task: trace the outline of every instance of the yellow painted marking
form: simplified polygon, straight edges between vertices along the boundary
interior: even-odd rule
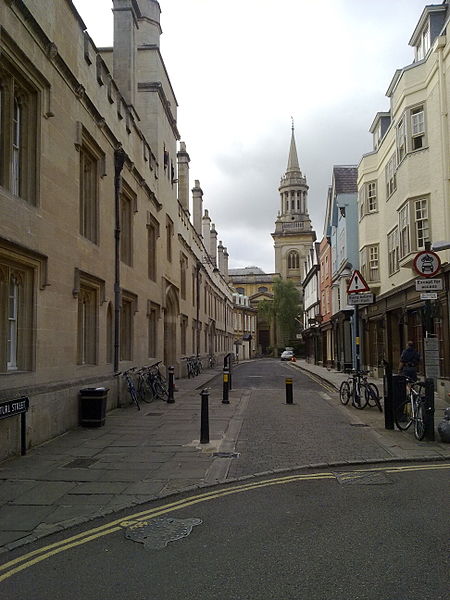
[[[0,566],[0,571],[11,569],[0,575],[0,582],[38,563],[66,550],[82,545],[123,529],[130,526],[137,526],[143,521],[210,500],[265,487],[295,482],[304,481],[332,479],[336,480],[335,474],[328,472],[321,473],[302,474],[279,477],[279,478],[246,483],[208,492],[136,513],[124,520],[118,519],[101,526],[49,545],[26,554]],[[352,472],[342,472],[343,476],[351,477],[366,472],[383,471],[393,473],[398,473],[422,470],[437,470],[450,468],[450,463],[432,464],[409,465],[390,467],[376,467],[368,469],[357,469]]]

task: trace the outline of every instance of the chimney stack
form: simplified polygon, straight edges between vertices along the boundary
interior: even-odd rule
[[[113,0],[114,30],[113,55],[113,76],[116,83],[127,104],[135,106],[136,94],[136,46],[137,14],[135,10],[137,7],[134,0]]]
[[[224,264],[223,273],[225,280],[229,281],[228,267],[228,263],[229,255],[226,247],[223,248]]]
[[[210,237],[209,252],[212,262],[215,267],[217,267],[217,237],[218,235],[217,233],[214,222],[211,226],[210,233]]]
[[[177,154],[178,166],[178,199],[184,210],[189,214],[189,166],[190,158],[186,150],[186,146],[185,142],[180,142],[180,149]]]
[[[195,180],[195,185],[192,191],[192,196],[193,204],[192,208],[193,214],[193,224],[194,228],[199,236],[203,235],[202,234],[202,223],[203,201],[203,192],[200,186],[199,180]]]
[[[202,231],[203,243],[206,249],[208,256],[210,253],[210,234],[211,220],[208,213],[208,209],[205,209],[203,218],[202,219]]]

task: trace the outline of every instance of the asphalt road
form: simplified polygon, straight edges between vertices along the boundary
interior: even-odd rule
[[[180,600],[272,600],[415,600],[448,598],[448,477],[450,464],[436,464],[365,466],[362,470],[304,471],[287,475],[214,488],[141,507],[141,518],[123,513],[111,528],[105,519],[92,524],[88,529],[104,527],[87,533],[85,528],[63,533],[26,550],[31,553],[13,562],[18,552],[8,554],[9,566],[0,570],[0,596],[6,600],[29,598],[33,600],[99,600]],[[165,545],[169,537],[180,533],[180,527],[189,526],[193,529],[188,535]],[[79,538],[64,541],[78,534]]]

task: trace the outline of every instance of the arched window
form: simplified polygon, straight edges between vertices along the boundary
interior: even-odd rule
[[[288,257],[288,269],[299,269],[299,265],[300,261],[299,260],[299,256],[298,252],[293,250],[289,252]]]
[[[258,292],[267,292],[268,290],[268,288],[264,286],[262,286],[258,288]]]
[[[236,290],[237,293],[240,294],[245,294],[245,292],[244,288],[240,287],[237,287]]]

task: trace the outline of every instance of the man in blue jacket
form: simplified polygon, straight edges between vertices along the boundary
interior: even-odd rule
[[[408,341],[407,347],[402,353],[400,358],[400,362],[399,373],[417,382],[417,369],[420,362],[420,357],[419,353],[415,350],[413,341]]]

